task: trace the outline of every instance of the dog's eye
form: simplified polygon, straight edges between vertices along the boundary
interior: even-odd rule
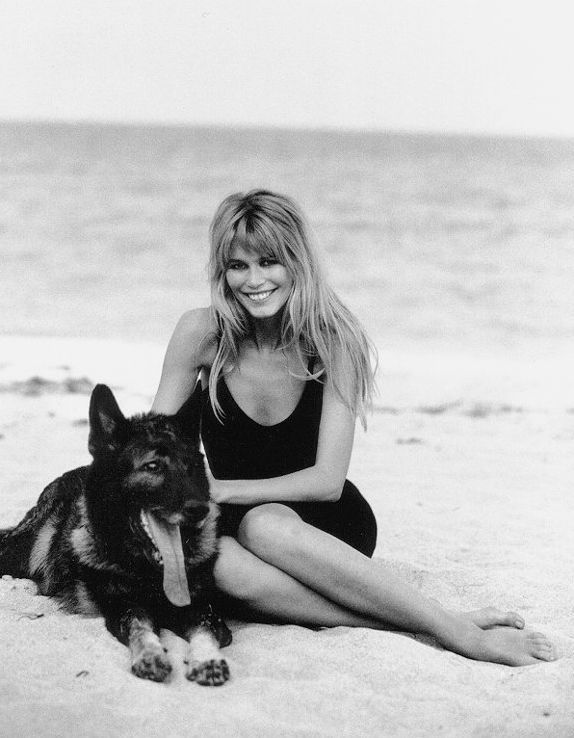
[[[160,466],[159,462],[155,461],[152,461],[145,463],[142,467],[143,470],[151,472],[155,472],[159,470]]]

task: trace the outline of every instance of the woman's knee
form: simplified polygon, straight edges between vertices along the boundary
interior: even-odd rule
[[[238,530],[238,540],[245,548],[258,554],[263,553],[269,547],[275,550],[280,545],[290,541],[294,543],[300,533],[303,522],[297,513],[285,505],[278,503],[267,503],[250,509],[243,518]]]
[[[254,574],[253,567],[250,563],[251,555],[234,539],[224,535],[219,542],[219,552],[214,569],[214,575],[216,587],[227,596],[242,600],[250,599],[254,594],[258,579]]]
[[[225,536],[220,539],[220,548],[214,571],[215,584],[219,591],[232,600],[248,606],[257,609],[261,603],[276,595],[279,589],[284,586],[284,582],[278,581],[277,577],[284,577],[283,572],[279,573],[275,568],[244,548],[238,541],[233,538]]]

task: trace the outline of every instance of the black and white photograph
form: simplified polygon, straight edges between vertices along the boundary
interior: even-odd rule
[[[574,735],[574,357],[574,8],[563,0],[282,0],[0,0],[0,735],[12,738],[176,738],[228,736],[235,738],[568,738]]]

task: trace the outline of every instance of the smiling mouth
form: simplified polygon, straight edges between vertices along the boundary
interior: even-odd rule
[[[276,289],[264,291],[253,293],[242,293],[247,297],[254,302],[261,302],[267,299]]]

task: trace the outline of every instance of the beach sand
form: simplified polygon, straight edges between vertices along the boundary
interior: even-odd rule
[[[492,360],[456,356],[404,354],[381,357],[380,397],[366,434],[358,431],[349,476],[372,502],[380,527],[376,556],[387,561],[407,580],[452,608],[472,609],[489,604],[522,612],[529,626],[553,637],[561,658],[554,662],[518,668],[474,662],[441,649],[427,639],[406,634],[339,627],[315,631],[301,627],[230,622],[234,642],[224,652],[232,670],[232,681],[218,689],[201,688],[182,677],[183,643],[169,632],[164,634],[176,670],[170,682],[160,685],[136,679],[129,671],[127,650],[107,632],[101,618],[61,614],[52,600],[35,594],[35,585],[25,580],[0,579],[0,736],[159,736],[163,738],[183,736],[574,736],[574,561],[573,524],[574,366],[572,359]],[[16,524],[47,483],[66,470],[88,462],[86,421],[90,388],[96,381],[111,384],[125,413],[148,410],[161,370],[162,347],[109,341],[14,337],[0,337],[0,527]]]

